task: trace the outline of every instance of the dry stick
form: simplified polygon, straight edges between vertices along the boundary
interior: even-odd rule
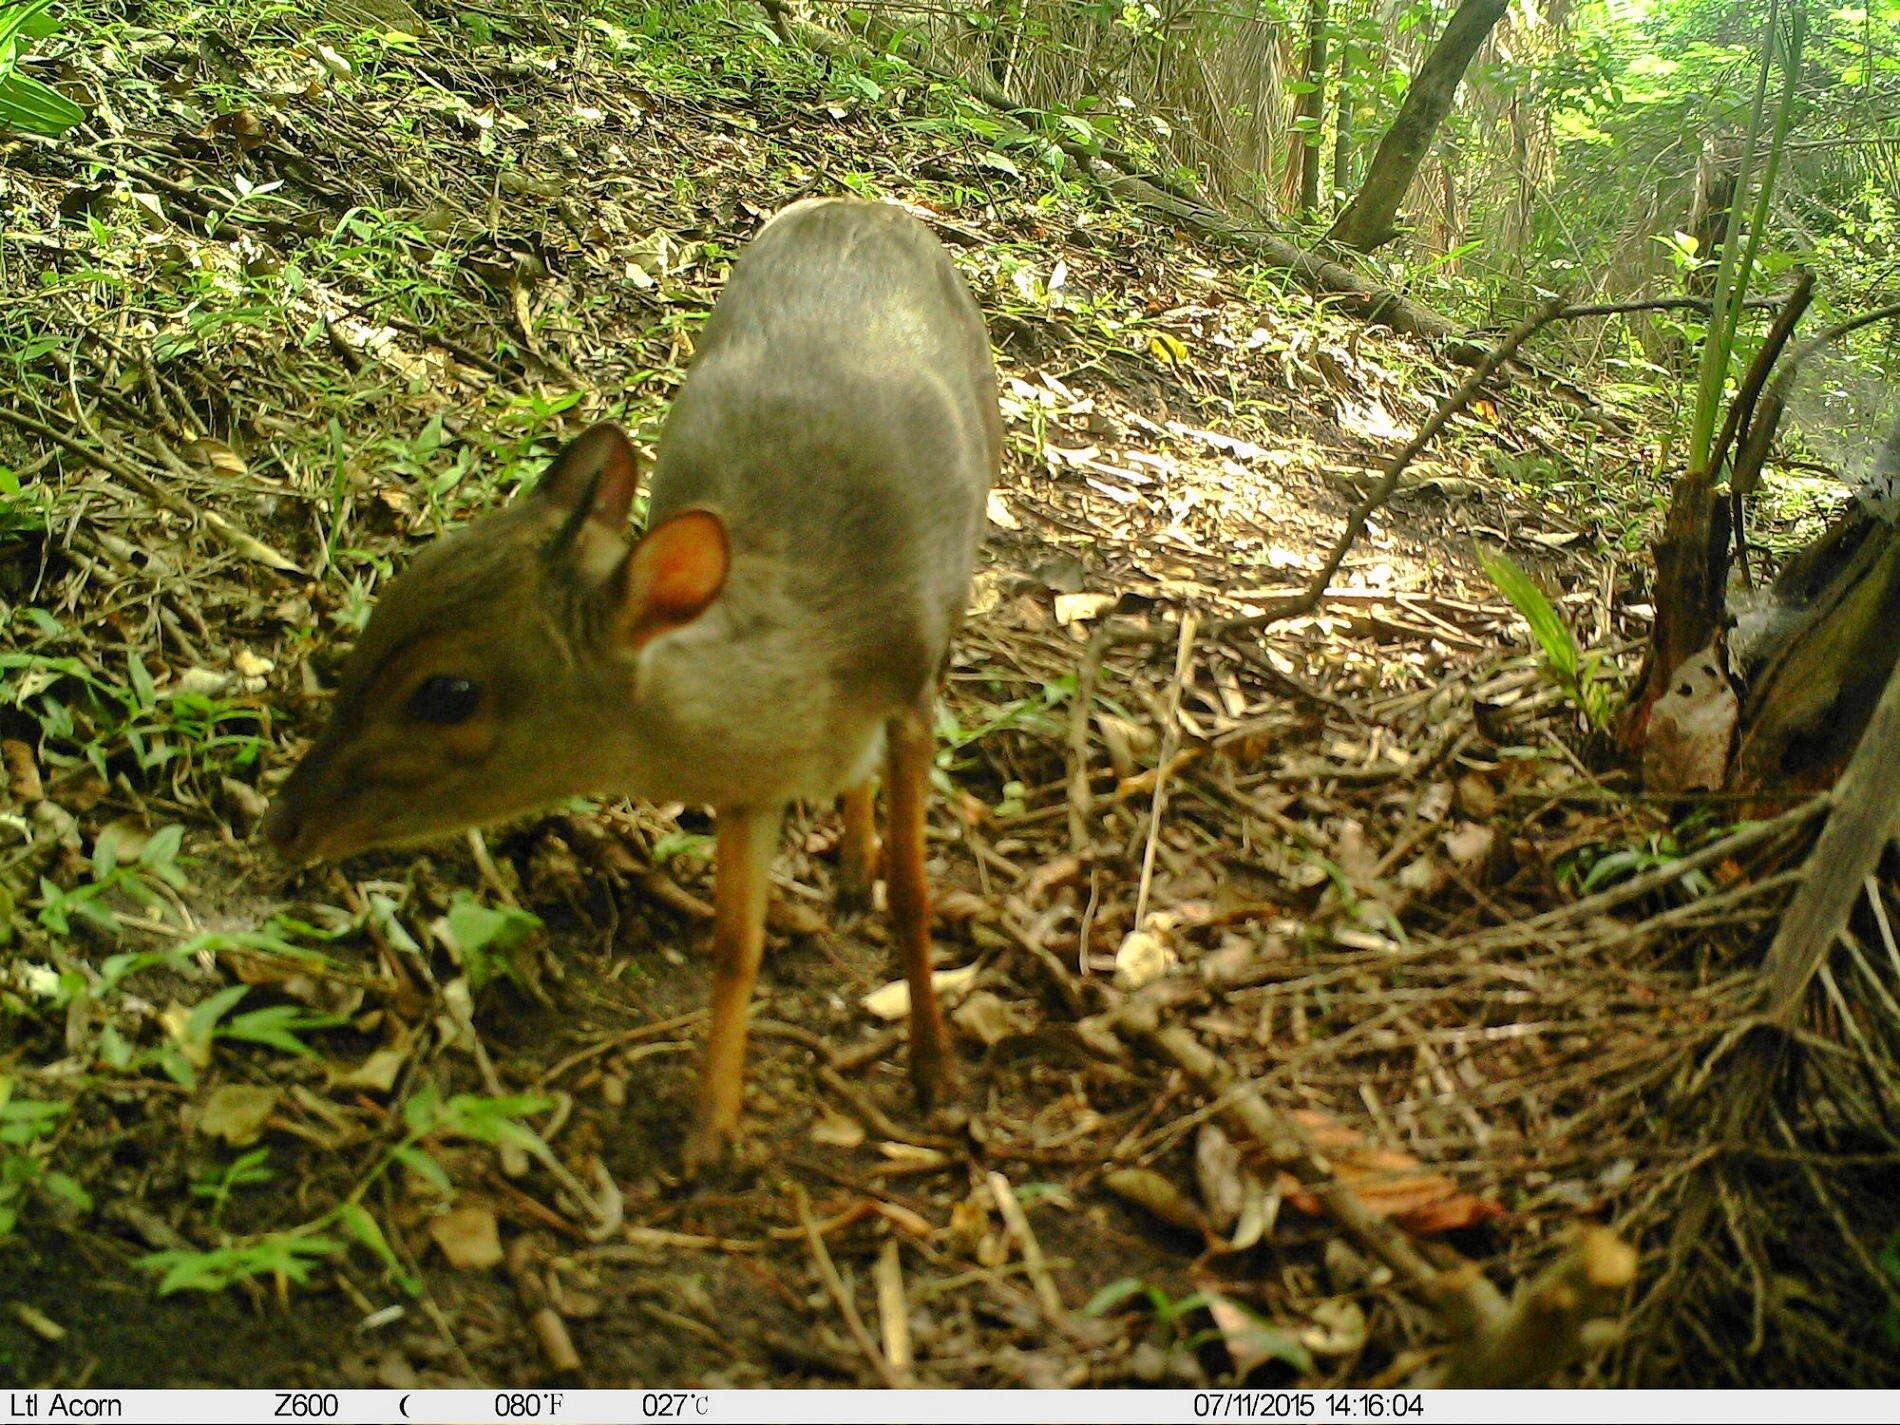
[[[1072,1327],[1068,1311],[1060,1296],[1045,1258],[1025,1212],[1011,1185],[1002,1173],[992,1170],[987,1173],[987,1185],[1008,1229],[1017,1242],[1041,1312],[1052,1327],[1065,1334],[1071,1333]]]
[[[1480,358],[1457,388],[1445,398],[1408,444],[1389,460],[1380,478],[1350,513],[1322,568],[1310,579],[1303,593],[1281,600],[1261,614],[1222,622],[1215,627],[1216,637],[1236,630],[1262,627],[1309,612],[1318,607],[1332,581],[1372,514],[1388,501],[1397,488],[1402,473],[1453,417],[1462,412],[1494,372],[1513,358],[1522,344],[1548,323],[1566,314],[1560,299],[1552,298],[1541,304],[1535,312]]]
[[[1069,740],[1071,755],[1068,790],[1068,810],[1071,850],[1077,856],[1085,855],[1092,843],[1090,827],[1094,814],[1089,764],[1090,742],[1089,732],[1095,692],[1108,640],[1109,622],[1103,621],[1094,626],[1079,664],[1075,700],[1071,709]]]
[[[1736,438],[1748,430],[1759,398],[1775,364],[1812,299],[1814,281],[1812,273],[1804,270],[1751,362],[1726,415],[1723,427],[1710,456],[1709,470],[1720,473]]]
[[[914,1357],[899,1247],[896,1237],[887,1237],[880,1251],[875,1270],[880,1323],[884,1353],[901,1385],[906,1388],[915,1387]]]
[[[792,1183],[792,1196],[810,1251],[822,1281],[845,1321],[848,1331],[887,1388],[902,1389],[903,1385],[890,1363],[872,1339],[833,1262],[811,1213],[810,1205],[802,1185]]]
[[[543,1253],[530,1237],[520,1237],[512,1244],[505,1264],[521,1304],[530,1314],[530,1323],[550,1370],[561,1373],[579,1372],[583,1364],[562,1317],[551,1304],[539,1271],[544,1263]]]
[[[1738,438],[1742,441],[1729,479],[1729,534],[1745,581],[1747,576],[1747,549],[1743,499],[1744,490],[1752,487],[1779,420],[1779,408],[1771,405],[1764,413],[1766,430],[1758,432],[1753,428],[1758,403],[1774,367],[1813,298],[1813,274],[1804,270],[1749,366],[1730,406],[1709,462],[1709,470],[1719,476]],[[1711,527],[1709,556],[1712,582],[1726,581],[1728,548],[1715,549],[1716,529]],[[1755,461],[1754,471],[1745,470],[1746,461]]]
[[[145,474],[21,412],[6,406],[0,406],[0,420],[61,447],[133,488],[162,507],[186,519],[201,521],[227,546],[243,556],[285,573],[308,577],[299,565],[235,526],[216,512],[195,506]]]
[[[1682,296],[1676,297],[1581,305],[1567,307],[1562,315],[1567,320],[1659,310],[1694,310],[1706,313],[1713,309],[1712,299]],[[1742,303],[1743,308],[1764,308],[1776,306],[1776,298],[1755,298]]]
[[[542,1086],[551,1084],[579,1065],[591,1059],[644,1040],[654,1039],[696,1024],[707,1016],[707,1010],[700,1009],[617,1033],[575,1052],[541,1073],[536,1082]]]
[[[1184,612],[1180,626],[1176,662],[1170,691],[1168,717],[1151,804],[1150,819],[1143,857],[1133,923],[1138,927],[1143,924],[1151,888],[1168,782],[1165,772],[1170,766],[1180,737],[1179,718],[1184,686],[1191,663],[1197,621],[1193,609]]]
[[[1731,489],[1743,495],[1751,493],[1759,481],[1760,473],[1786,404],[1788,392],[1808,359],[1818,351],[1847,334],[1877,322],[1900,317],[1900,303],[1869,311],[1825,330],[1803,344],[1779,367],[1761,399],[1757,417],[1752,422],[1742,448],[1735,458],[1730,479]]]
[[[1586,1227],[1570,1250],[1516,1294],[1502,1316],[1458,1346],[1428,1383],[1443,1388],[1514,1388],[1538,1385],[1584,1352],[1607,1347],[1621,1330],[1614,1314],[1636,1275],[1638,1253],[1608,1228]]]

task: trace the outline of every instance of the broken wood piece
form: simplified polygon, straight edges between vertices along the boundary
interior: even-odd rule
[[[1762,1005],[1766,1019],[1792,1030],[1810,982],[1845,925],[1869,875],[1873,872],[1900,825],[1900,668],[1898,663],[1853,755],[1832,794],[1832,811],[1807,861],[1803,880],[1786,909],[1762,967]]]

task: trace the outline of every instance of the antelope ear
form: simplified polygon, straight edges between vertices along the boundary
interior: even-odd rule
[[[626,523],[639,482],[638,456],[623,430],[616,424],[605,422],[592,426],[562,449],[535,490],[533,496],[567,512],[567,518],[547,549],[550,555],[564,554],[577,545],[597,546],[596,536],[607,536],[615,556],[623,546]],[[584,557],[592,551],[585,547],[580,551]]]
[[[730,564],[729,540],[723,521],[711,511],[696,508],[676,515],[649,530],[621,563],[614,578],[612,622],[616,632],[636,649],[660,634],[694,621],[717,597],[724,585]]]

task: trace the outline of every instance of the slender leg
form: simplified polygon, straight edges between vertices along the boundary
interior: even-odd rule
[[[743,1098],[748,1009],[762,957],[770,869],[781,823],[782,808],[721,808],[716,813],[714,967],[708,1044],[699,1087],[695,1124],[684,1154],[689,1172],[716,1162],[738,1133]]]
[[[925,865],[925,811],[934,740],[927,702],[887,721],[886,831],[885,846],[889,902],[901,961],[910,990],[910,1074],[920,1103],[926,1108],[955,1091],[955,1066],[934,989],[930,953],[931,904]]]
[[[845,833],[841,845],[836,897],[840,910],[861,911],[869,909],[877,855],[874,803],[874,781],[867,777],[861,784],[846,789],[839,800]]]

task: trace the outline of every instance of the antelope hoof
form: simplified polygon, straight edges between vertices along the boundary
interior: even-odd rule
[[[858,917],[869,913],[872,908],[874,879],[870,870],[847,859],[840,864],[834,880],[833,899],[835,910],[841,918]]]
[[[684,1176],[689,1180],[699,1178],[731,1161],[737,1133],[736,1128],[722,1126],[707,1120],[700,1120],[693,1126],[682,1151],[682,1168]]]
[[[927,1114],[954,1101],[958,1095],[960,1083],[954,1059],[942,1046],[933,1046],[926,1051],[913,1044],[909,1062],[909,1073],[919,1108]]]

